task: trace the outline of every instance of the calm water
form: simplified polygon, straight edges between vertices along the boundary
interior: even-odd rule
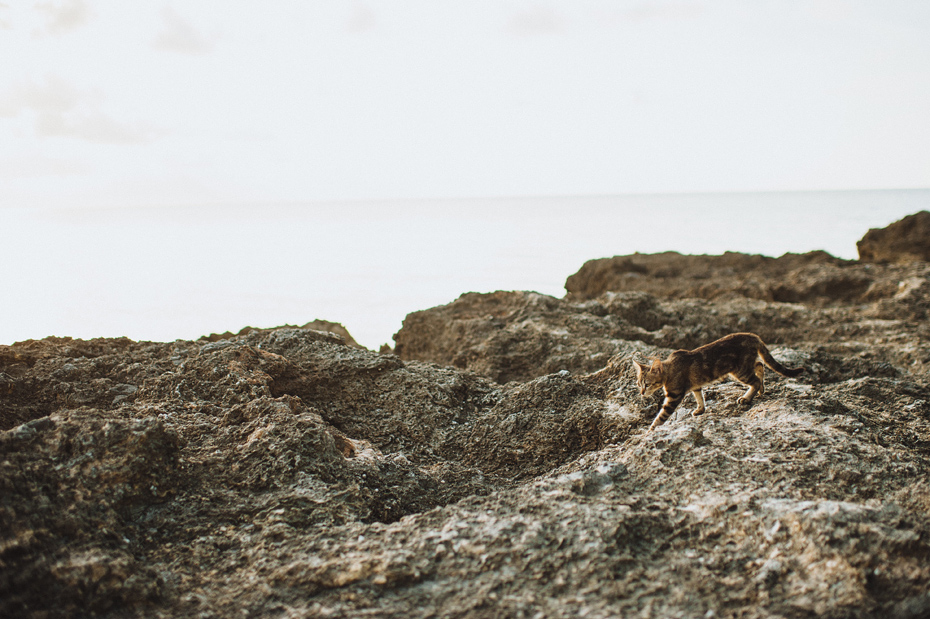
[[[930,190],[504,199],[373,203],[222,206],[153,209],[67,210],[0,209],[3,246],[0,276],[0,344],[52,335],[82,337],[117,336],[160,341],[192,339],[211,332],[304,323],[317,318],[342,322],[359,342],[373,349],[390,340],[407,313],[450,302],[463,292],[526,289],[562,297],[564,281],[588,259],[638,252],[721,253],[728,250],[770,255],[823,249],[839,257],[856,258],[855,242],[871,227],[882,227],[910,213],[930,209]]]

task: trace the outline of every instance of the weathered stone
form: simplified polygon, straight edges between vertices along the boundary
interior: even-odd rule
[[[397,338],[397,355],[362,350],[329,332],[295,328],[253,330],[208,341],[163,343],[57,338],[0,346],[0,617],[136,616],[482,617],[924,617],[930,608],[930,364],[927,265],[851,265],[816,254],[774,261],[760,257],[669,257],[620,265],[645,285],[580,301],[523,292],[468,294],[444,307],[410,314]],[[758,331],[782,362],[809,370],[794,380],[767,371],[765,392],[745,411],[735,403],[744,388],[727,381],[704,389],[708,412],[694,419],[690,395],[669,422],[646,435],[660,399],[640,399],[629,360],[635,355],[665,355],[672,347],[695,347],[732,331]],[[702,268],[710,279],[693,285],[697,298],[671,298],[655,291],[653,277],[674,288]],[[793,276],[780,282],[762,271],[772,265]],[[652,269],[665,260],[664,276]]]
[[[867,288],[872,278],[854,262],[838,259],[821,250],[804,254],[785,254],[779,258],[730,252],[720,255],[689,256],[673,252],[619,256],[588,261],[566,281],[567,298],[578,301],[598,298],[605,292],[642,291],[661,297],[678,298],[686,297],[711,299],[734,294],[749,298],[771,301],[806,302],[817,304],[850,301]]]
[[[908,216],[881,229],[870,229],[857,244],[860,261],[896,263],[926,262],[930,261],[930,212],[923,211]]]

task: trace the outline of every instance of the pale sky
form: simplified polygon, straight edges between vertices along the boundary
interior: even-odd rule
[[[103,207],[495,196],[606,195],[628,193],[903,188],[930,187],[930,2],[809,0],[542,1],[231,1],[0,0],[0,206]]]
[[[733,250],[770,255],[823,248],[849,258],[863,233],[930,205],[930,3],[926,0],[466,0],[268,0],[260,3],[223,0],[0,0],[0,238],[6,259],[0,280],[0,343],[51,335],[169,340],[252,326],[299,324],[318,318],[343,322],[359,341],[373,348],[388,341],[408,312],[452,301],[461,292],[527,288],[559,296],[565,279],[589,259],[638,251],[712,253]],[[896,191],[781,194],[734,192],[894,189]]]

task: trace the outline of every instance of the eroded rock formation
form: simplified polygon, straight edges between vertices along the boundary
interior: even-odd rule
[[[925,262],[930,261],[930,212],[923,211],[908,216],[882,229],[871,229],[857,244],[860,260],[874,262],[906,263],[921,261]]]
[[[294,328],[256,330],[195,342],[158,343],[57,338],[0,346],[0,617],[130,616],[407,617],[923,617],[930,614],[930,399],[927,263],[865,266],[816,254],[779,260],[750,257],[628,257],[643,268],[639,286],[560,299],[524,292],[468,294],[444,307],[410,314],[397,338],[397,355],[371,353],[330,332]],[[743,329],[758,332],[783,362],[810,370],[795,380],[767,373],[766,391],[747,412],[735,406],[742,387],[725,382],[706,389],[707,414],[693,419],[689,397],[664,427],[645,435],[659,401],[639,399],[629,361],[633,354],[661,355]],[[791,303],[763,293],[767,267],[795,274],[781,279]],[[682,291],[696,272],[705,272],[687,299],[661,293],[655,279]],[[825,281],[860,282],[838,292]]]

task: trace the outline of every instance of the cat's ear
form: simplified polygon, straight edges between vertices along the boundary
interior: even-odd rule
[[[636,370],[637,374],[639,374],[647,370],[647,366],[641,363],[636,359],[634,358],[632,361]]]
[[[652,360],[651,368],[650,366],[650,371],[654,372],[658,372],[660,371],[662,367],[662,363],[660,359],[654,358]]]

